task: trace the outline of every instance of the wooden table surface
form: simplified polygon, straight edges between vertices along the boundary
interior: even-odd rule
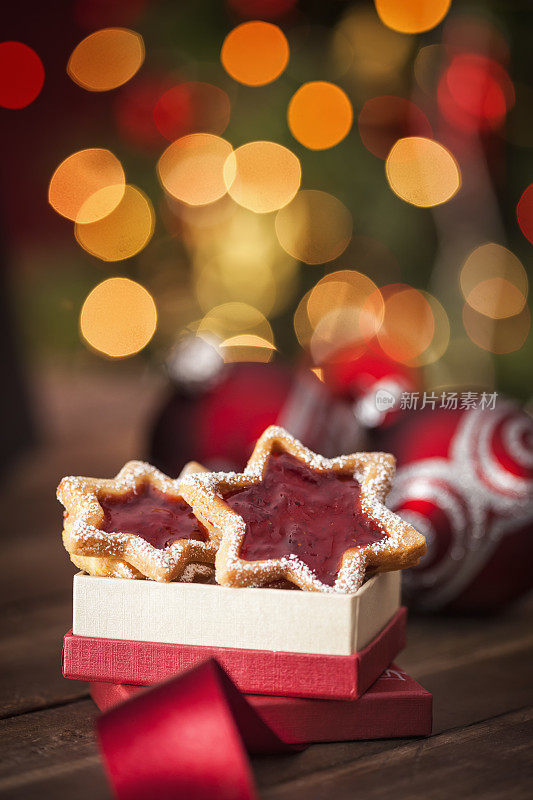
[[[38,386],[50,439],[46,444],[20,461],[3,483],[1,513],[5,528],[1,554],[0,761],[0,797],[79,800],[111,797],[94,739],[95,708],[85,683],[64,680],[60,672],[61,637],[70,626],[72,570],[60,543],[60,512],[53,495],[58,479],[65,474],[112,475],[126,459],[142,454],[142,422],[158,391],[157,384],[137,382],[135,408],[126,402],[132,391],[130,378],[114,387],[113,399],[100,414],[102,386],[92,379],[79,393],[76,404],[65,401],[60,380]],[[434,734],[428,739],[403,739],[314,745],[297,755],[254,758],[253,764],[261,798],[276,800],[366,798],[447,798],[451,797],[520,798],[532,797],[533,761],[531,751],[533,728],[533,605],[530,599],[491,619],[411,616],[408,626],[408,646],[397,662],[434,694]]]

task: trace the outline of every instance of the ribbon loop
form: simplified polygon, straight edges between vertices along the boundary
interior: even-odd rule
[[[256,800],[257,796],[252,771],[245,751],[265,754],[297,751],[302,748],[283,742],[260,717],[214,658],[169,680],[141,692],[102,715],[97,722],[98,738],[110,780],[118,800],[145,800],[152,797],[161,800]]]

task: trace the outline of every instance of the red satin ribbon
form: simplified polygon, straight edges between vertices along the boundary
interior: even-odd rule
[[[178,800],[256,800],[257,796],[251,769],[246,753],[276,753],[298,751],[301,747],[286,744],[265,723],[214,659],[210,659],[189,671],[138,694],[102,715],[97,722],[100,746],[111,782],[118,800]]]

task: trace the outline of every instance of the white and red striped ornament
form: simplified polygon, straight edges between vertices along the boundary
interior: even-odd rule
[[[436,409],[413,413],[387,438],[387,446],[398,458],[398,472],[388,501],[388,505],[427,537],[428,551],[418,567],[405,573],[405,589],[413,604],[429,610],[445,608],[463,611],[484,611],[495,610],[533,588],[533,419],[513,403],[499,399],[494,408],[459,410]]]

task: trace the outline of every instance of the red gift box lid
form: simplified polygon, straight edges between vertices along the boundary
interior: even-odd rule
[[[277,651],[253,650],[109,639],[73,635],[70,631],[65,635],[63,649],[63,673],[66,678],[123,684],[148,685],[161,681],[185,670],[211,657],[216,659],[241,691],[252,694],[343,700],[352,700],[363,695],[405,646],[406,610],[401,607],[381,632],[364,650],[347,656],[281,652]]]
[[[346,701],[255,695],[249,694],[245,697],[269,727],[287,744],[421,736],[429,736],[432,726],[432,695],[397,665],[393,664],[385,670],[374,684],[359,699]],[[104,712],[136,694],[145,687],[117,683],[91,682],[90,689],[94,702]]]

